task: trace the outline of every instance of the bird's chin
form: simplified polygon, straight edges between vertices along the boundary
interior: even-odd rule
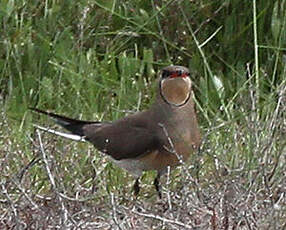
[[[191,80],[188,78],[170,78],[172,79],[163,80],[161,83],[161,94],[164,100],[169,104],[176,106],[181,106],[185,104],[186,104],[190,97],[191,91]]]

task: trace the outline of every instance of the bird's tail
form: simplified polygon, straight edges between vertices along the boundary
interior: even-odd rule
[[[70,118],[60,115],[46,111],[41,110],[36,108],[28,108],[31,110],[38,113],[44,114],[52,118],[56,123],[69,131],[75,135],[84,136],[84,126],[91,124],[99,124],[102,122],[92,121],[84,121]]]

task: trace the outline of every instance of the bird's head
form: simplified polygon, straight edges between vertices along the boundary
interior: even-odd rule
[[[181,66],[170,66],[163,68],[160,72],[159,88],[161,97],[164,99],[163,100],[169,104],[176,106],[181,106],[187,103],[190,98],[191,94],[191,86],[192,86],[190,78],[190,73],[188,69],[188,68]]]

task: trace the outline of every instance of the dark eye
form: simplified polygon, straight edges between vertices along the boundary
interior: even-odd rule
[[[181,78],[182,77],[189,77],[190,75],[190,73],[186,71],[187,72],[182,72]]]
[[[169,71],[164,70],[162,73],[162,77],[163,79],[169,77],[170,73]]]

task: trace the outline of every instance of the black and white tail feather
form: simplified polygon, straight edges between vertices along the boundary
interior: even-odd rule
[[[73,133],[67,133],[54,130],[55,129],[48,128],[34,124],[32,125],[35,127],[40,130],[47,132],[69,139],[76,141],[86,142],[85,136],[84,136],[82,127],[85,125],[90,124],[96,124],[101,125],[101,122],[87,121],[83,121],[75,119],[73,119],[60,115],[45,111],[35,108],[29,108],[29,109],[38,113],[44,114],[52,118],[55,122],[56,123],[66,129]]]

